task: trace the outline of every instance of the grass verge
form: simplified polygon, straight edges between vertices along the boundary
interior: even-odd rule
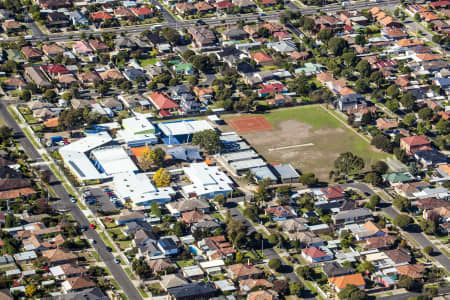
[[[131,280],[135,280],[136,278],[132,272],[129,268],[124,268],[125,271]]]
[[[137,288],[142,297],[145,298],[149,297],[148,294],[139,287]]]
[[[36,149],[41,149],[41,147],[37,141],[33,138],[32,134],[28,128],[24,128],[22,129],[25,134],[30,141]]]
[[[95,251],[91,252],[92,255],[97,262],[101,262],[101,260],[99,254]]]
[[[115,252],[115,248],[114,247],[110,241],[109,239],[104,232],[98,232],[98,233],[105,243],[106,245],[112,249],[112,252]]]

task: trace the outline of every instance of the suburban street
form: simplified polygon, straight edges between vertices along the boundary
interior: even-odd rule
[[[86,238],[95,240],[96,242],[93,246],[113,276],[129,299],[142,299],[142,297],[120,265],[115,263],[113,255],[107,251],[105,243],[96,231],[91,229],[89,227],[90,222],[89,221],[78,206],[70,201],[69,195],[62,183],[57,180],[55,175],[52,171],[53,176],[51,182],[51,186],[55,192],[59,199],[57,204],[59,209],[68,210],[81,226],[85,226],[89,228],[85,233]],[[0,101],[0,118],[2,118],[7,126],[13,129],[16,138],[30,158],[35,162],[42,162],[44,161],[39,153],[28,139],[12,116],[9,113],[4,103]],[[40,170],[51,170],[48,166],[43,163]]]

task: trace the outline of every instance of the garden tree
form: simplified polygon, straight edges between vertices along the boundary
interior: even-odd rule
[[[57,96],[58,96],[55,91],[51,90],[46,90],[43,95],[42,98],[42,99],[46,100],[50,102],[52,102],[56,101]]]
[[[357,80],[355,84],[355,91],[359,93],[367,93],[369,90],[369,83],[363,78],[361,78]]]
[[[392,204],[393,202],[394,207],[403,212],[404,212],[408,211],[411,207],[411,200],[401,196],[396,196],[398,197],[394,198]]]
[[[171,180],[171,176],[169,172],[165,169],[163,168],[159,168],[155,173],[153,177],[153,181],[154,181],[156,186],[159,187],[165,187],[169,186]]]
[[[196,54],[193,50],[189,49],[187,50],[182,53],[182,57],[187,61],[190,61],[190,58],[196,55]]]
[[[409,127],[411,127],[415,125],[416,121],[416,117],[414,113],[410,113],[406,114],[402,121],[405,124]]]
[[[32,298],[36,292],[37,291],[35,286],[34,284],[30,284],[26,286],[25,292],[25,296]]]
[[[357,61],[357,55],[351,52],[347,52],[342,55],[342,58],[346,67],[353,67],[355,66]]]
[[[289,203],[290,198],[292,191],[292,187],[288,185],[284,185],[277,188],[275,192],[280,203],[280,205],[285,205]]]
[[[18,226],[21,224],[21,220],[13,215],[11,214],[9,214],[5,216],[5,226],[6,228],[10,228]]]
[[[233,219],[231,219],[227,224],[227,233],[228,239],[232,242],[233,246],[233,247],[238,248],[242,245],[245,239],[246,233],[245,225],[239,220]]]
[[[334,163],[334,166],[338,174],[352,175],[357,174],[364,168],[365,164],[363,159],[354,154],[350,152],[344,152],[346,153],[341,153]]]
[[[427,234],[435,234],[437,231],[437,225],[435,221],[431,220],[424,220],[420,222],[419,221],[419,225],[423,231]]]
[[[371,113],[364,113],[361,118],[361,124],[362,126],[366,126],[371,124],[373,120],[372,115]]]
[[[304,289],[304,287],[302,283],[300,282],[291,282],[289,285],[289,291],[290,295],[294,295],[299,297]]]
[[[347,41],[341,38],[337,37],[333,37],[329,40],[328,45],[328,49],[336,56],[340,56],[348,46],[348,45]]]
[[[395,225],[403,229],[407,228],[409,225],[413,223],[413,222],[412,218],[405,214],[400,214],[396,216],[393,222],[394,224]]]
[[[356,66],[356,70],[364,77],[368,77],[370,74],[371,70],[370,63],[366,60],[360,60],[358,64]]]
[[[176,222],[173,227],[173,231],[176,236],[179,237],[183,236],[185,231],[186,231],[186,224],[183,222]]]
[[[156,148],[154,149],[148,149],[143,152],[139,157],[138,155],[138,163],[141,169],[145,171],[151,170],[157,167],[162,167],[164,160],[165,155],[165,151],[161,148]]]
[[[435,129],[436,127],[437,132],[441,135],[445,135],[450,134],[450,120],[446,120],[441,118],[436,124]]]
[[[368,261],[365,261],[361,263],[356,267],[357,272],[362,273],[366,273],[367,271],[371,273],[373,273],[375,272],[375,268],[372,263]]]
[[[431,122],[429,121],[423,121],[417,124],[417,134],[420,135],[426,135],[431,131],[432,127]]]
[[[385,174],[388,170],[389,168],[387,164],[383,161],[379,160],[380,161],[376,161],[371,167],[372,171],[373,171],[381,175]]]
[[[315,202],[314,198],[310,195],[306,193],[298,200],[299,207],[302,208],[307,209],[305,210],[310,211],[314,210],[314,206]]]
[[[304,18],[303,27],[303,29],[308,30],[306,31],[311,31],[315,26],[315,21],[310,18]]]
[[[313,277],[314,271],[310,268],[312,267],[306,266],[301,266],[296,269],[296,274],[305,279],[311,279],[312,275]]]
[[[268,241],[271,245],[277,245],[279,242],[278,236],[275,234],[271,234],[270,236],[269,234]]]
[[[258,208],[259,207],[268,199],[269,195],[268,190],[267,190],[270,184],[270,179],[266,178],[263,179],[259,181],[257,189],[254,196],[257,203]]]
[[[432,109],[428,107],[423,107],[425,108],[420,109],[418,113],[419,118],[423,120],[429,120],[433,117],[434,113]]]
[[[379,71],[374,71],[370,76],[370,82],[372,82],[376,84],[377,86],[378,87],[383,84],[384,80],[384,75]]]
[[[198,145],[199,146],[205,150],[210,154],[212,154],[220,151],[222,146],[220,139],[220,133],[217,131],[213,129],[208,129],[210,130],[206,130],[194,133],[192,140],[192,144],[194,145]]]
[[[322,29],[317,35],[317,37],[320,41],[324,42],[327,42],[333,35],[333,33],[331,29],[325,28],[326,29]]]
[[[378,195],[374,195],[370,197],[369,201],[369,205],[371,208],[375,208],[380,204],[381,200],[379,196]]]
[[[164,27],[161,31],[162,36],[171,43],[174,44],[178,44],[180,40],[181,37],[178,31],[175,29],[168,27]]]
[[[318,179],[316,178],[314,173],[305,173],[301,175],[299,179],[300,183],[301,183],[307,186],[313,186],[318,183]]]
[[[261,37],[268,38],[271,34],[269,29],[265,27],[261,27],[258,29],[258,33]]]
[[[394,84],[392,84],[386,89],[386,93],[391,99],[396,98],[400,95],[400,91],[398,87]]]
[[[161,210],[159,205],[158,202],[154,201],[153,201],[150,206],[152,215],[153,215],[159,218],[161,217]]]
[[[346,230],[345,230],[341,232],[341,237],[340,235],[341,242],[341,246],[344,248],[349,248],[349,247],[355,239],[353,235],[351,234]]]
[[[397,147],[397,148],[394,149],[394,154],[396,158],[400,161],[404,163],[408,161],[408,156],[405,150],[402,149]]]
[[[422,285],[420,281],[419,280],[415,280],[412,278],[404,275],[400,275],[400,277],[398,281],[398,287],[403,288],[404,288],[409,291],[421,291],[422,289]]]
[[[10,254],[8,255],[12,255],[16,254],[20,247],[21,243],[20,241],[12,237],[9,234],[4,237],[3,238],[3,245],[1,248],[1,252],[3,255]]]
[[[218,204],[221,208],[226,203],[226,199],[224,195],[222,194],[218,194],[214,196],[214,202]]]
[[[1,126],[0,129],[0,143],[8,142],[13,136],[13,130],[10,128],[6,126]]]
[[[366,174],[364,178],[364,181],[374,186],[378,186],[381,185],[382,181],[382,179],[380,175],[374,172],[370,172]]]
[[[31,92],[29,90],[25,90],[23,91],[22,92],[20,98],[23,100],[27,102],[28,101],[31,99]]]
[[[347,286],[340,291],[338,295],[340,300],[364,300],[368,299],[368,297],[366,293],[358,288],[357,286],[350,284],[348,284]]]
[[[152,276],[152,272],[148,264],[142,259],[134,259],[132,262],[132,268],[138,276],[144,279],[150,278]]]
[[[269,260],[268,266],[275,271],[278,271],[281,266],[281,260],[277,258],[274,258]]]
[[[411,93],[409,92],[405,94],[400,98],[400,102],[405,109],[409,111],[411,111],[414,107],[416,99],[414,95]]]
[[[0,69],[4,72],[9,73],[13,73],[17,72],[17,62],[16,62],[13,60],[7,60],[1,67]]]
[[[392,143],[391,143],[389,138],[383,134],[381,133],[372,138],[371,145],[375,146],[378,149],[380,149],[388,153],[392,153]]]
[[[360,34],[355,37],[355,43],[359,45],[363,46],[367,43],[367,39],[366,38],[363,34]]]
[[[399,103],[400,102],[395,99],[391,100],[387,100],[385,104],[388,109],[395,113],[396,112],[398,111],[400,107]]]
[[[287,280],[282,280],[278,279],[273,281],[273,288],[279,295],[283,296],[287,296],[289,293],[289,284]]]
[[[424,253],[431,256],[433,254],[434,250],[432,246],[427,246],[423,248]]]

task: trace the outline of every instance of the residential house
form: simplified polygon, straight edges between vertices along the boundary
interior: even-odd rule
[[[167,256],[174,255],[178,254],[179,250],[178,247],[174,241],[170,238],[161,238],[157,243],[157,247],[160,249],[163,254]]]
[[[72,277],[65,280],[62,284],[62,288],[64,292],[64,293],[75,292],[90,288],[94,288],[96,285],[95,283],[86,277],[78,276],[80,277]]]
[[[169,289],[168,292],[170,299],[177,300],[205,299],[211,299],[218,293],[215,287],[212,283],[198,282],[193,283],[189,283],[182,286]]]
[[[36,192],[31,186],[30,181],[20,178],[5,178],[0,180],[0,200],[8,200],[18,198],[27,197],[36,193]]]
[[[250,53],[250,58],[251,58],[257,63],[262,66],[265,66],[273,64],[273,60],[271,56],[263,52],[252,52],[254,53]]]
[[[360,289],[362,290],[365,289],[365,281],[363,277],[360,273],[354,273],[356,274],[352,274],[336,277],[332,277],[328,279],[329,281],[333,286],[336,291],[339,292],[343,289],[348,285],[354,285]]]
[[[159,110],[159,114],[163,117],[167,116],[179,109],[179,105],[177,104],[171,99],[166,95],[160,92],[156,91],[149,95],[148,96],[148,97],[154,107],[158,110]]]
[[[398,184],[394,186],[395,190],[395,192],[403,197],[410,199],[414,198],[413,194],[418,192],[423,189],[427,188],[431,185],[427,182],[423,181],[418,181],[420,182],[410,182]]]
[[[171,274],[167,275],[161,276],[160,283],[162,287],[165,291],[168,291],[169,289],[179,287],[188,284],[188,281],[182,277],[178,274]]]
[[[341,111],[346,111],[354,109],[356,109],[362,106],[363,107],[367,106],[367,104],[363,95],[356,93],[354,94],[350,94],[344,95],[338,99],[335,103],[335,106]]]
[[[236,251],[232,246],[231,243],[226,240],[225,236],[221,235],[222,236],[217,236],[205,238],[199,242],[198,241],[198,246],[205,252],[209,260],[225,259],[229,258],[233,258]]]
[[[221,32],[222,38],[225,40],[241,40],[248,39],[249,35],[248,33],[241,28],[239,27],[234,26],[226,29]]]
[[[51,58],[53,58],[64,53],[64,48],[61,47],[61,46],[54,44],[50,44],[52,45],[43,45],[42,48],[44,54]]]
[[[271,214],[272,216],[274,221],[282,221],[291,218],[297,217],[297,215],[293,208],[288,205],[283,205],[285,206],[279,206],[266,208],[265,211],[266,214]]]
[[[389,183],[392,186],[394,186],[408,182],[410,182],[414,180],[414,178],[410,173],[404,172],[392,172],[394,173],[390,173],[382,175],[382,177],[384,181]]]
[[[168,271],[169,270],[174,268],[174,267],[170,262],[168,259],[155,259],[148,261],[148,263],[149,267],[155,276],[156,275],[162,274]]]
[[[263,274],[263,271],[256,267],[252,265],[248,264],[244,264],[240,263],[241,264],[236,264],[227,266],[226,268],[226,272],[229,278],[233,279],[234,280],[241,280],[253,278],[257,278]]]
[[[131,8],[132,13],[140,20],[143,20],[147,18],[151,18],[153,15],[153,10],[145,6],[141,6],[143,7],[135,7]]]
[[[3,89],[8,90],[22,90],[26,85],[24,81],[20,78],[8,78],[2,82],[2,85]]]
[[[210,208],[210,206],[208,202],[204,200],[198,199],[188,199],[186,200],[182,200],[166,204],[166,207],[173,216],[181,216],[181,214],[185,212],[197,210],[200,212],[205,213],[209,212]]]
[[[269,290],[259,290],[251,292],[247,295],[247,300],[275,300],[279,299],[278,294],[277,292],[271,289],[267,289]],[[269,2],[266,0],[264,0],[260,3]]]
[[[90,45],[86,42],[82,40],[81,41],[77,41],[73,46],[72,48],[75,54],[83,56],[89,56],[95,53],[94,52],[94,51]]]
[[[99,82],[103,79],[98,75],[98,73],[94,71],[90,71],[79,74],[78,76],[81,82],[85,84],[94,84]]]
[[[37,48],[29,46],[25,46],[21,48],[21,51],[25,59],[26,59],[29,61],[37,61],[41,60],[43,53]]]
[[[197,10],[196,9],[193,5],[187,2],[183,2],[181,3],[176,3],[175,6],[176,10],[182,15],[191,15],[195,14]]]
[[[83,276],[87,274],[87,269],[83,267],[77,265],[71,264],[67,263],[69,264],[64,264],[49,268],[50,273],[55,277],[60,280],[64,280],[71,277],[78,277]]]
[[[398,121],[394,119],[378,118],[376,121],[376,125],[379,130],[383,131],[396,128],[398,127]]]
[[[110,47],[103,42],[99,40],[95,39],[91,39],[90,41],[89,39],[89,44],[94,51],[101,53],[108,52]]]
[[[384,253],[394,262],[395,266],[402,265],[404,265],[409,264],[412,258],[411,254],[407,249],[403,248],[397,248],[399,249],[389,250],[385,251]]]
[[[95,23],[98,24],[104,22],[105,20],[109,20],[113,19],[113,16],[107,12],[105,11],[98,11],[90,14],[90,18],[94,24]]]
[[[399,275],[402,275],[407,276],[414,279],[421,279],[423,278],[423,274],[425,270],[425,266],[424,265],[414,264],[406,264],[408,265],[397,266],[396,269],[397,270]]]
[[[193,40],[196,47],[200,48],[213,46],[216,42],[216,38],[214,32],[209,29],[205,27],[191,27],[188,29],[188,33],[191,34]],[[199,4],[198,2],[196,5]],[[199,10],[198,7],[197,10]]]
[[[146,216],[142,213],[137,211],[132,212],[130,211],[126,212],[124,212],[119,215],[120,216],[116,218],[116,224],[119,225],[119,226],[127,223],[132,222],[144,221],[145,217]]]
[[[420,150],[431,149],[431,142],[423,135],[418,135],[420,136],[415,136],[403,137],[400,141],[400,145],[401,149],[405,150],[409,155],[411,155]]]
[[[390,235],[385,235],[383,236],[372,237],[367,239],[366,238],[366,243],[364,247],[370,250],[375,249],[380,250],[384,250],[388,249],[392,247],[395,240],[395,237]]]
[[[211,6],[211,5],[204,1],[199,1],[194,4],[194,8],[196,9],[199,14],[205,14],[210,13],[214,11],[215,11],[215,7]]]
[[[83,14],[78,10],[74,10],[68,13],[73,26],[77,26],[79,25],[86,26],[89,24],[89,20],[86,18],[84,14]]]
[[[109,300],[110,298],[102,292],[102,290],[96,287],[92,288],[89,288],[74,292],[73,291],[69,293],[64,295],[64,299],[67,300],[90,299],[88,300]]]
[[[446,164],[448,160],[448,156],[444,154],[437,150],[433,149],[426,149],[424,150],[420,150],[415,152],[414,155],[415,159],[425,168],[430,168],[440,164]]]
[[[65,264],[69,263],[74,263],[78,260],[78,256],[72,253],[59,249],[51,249],[53,250],[48,250],[42,251],[42,256],[43,256],[47,258],[50,265],[53,266]]]
[[[373,216],[372,211],[366,208],[358,208],[352,210],[344,211],[340,212],[335,215],[332,216],[333,221],[336,227],[341,227],[347,224],[358,223],[363,223],[372,218]]]
[[[324,240],[313,233],[308,231],[303,231],[305,232],[297,232],[293,234],[290,234],[290,237],[295,240],[299,241],[301,246],[307,248],[324,246]]]
[[[23,25],[16,21],[11,19],[12,20],[5,20],[2,24],[2,29],[7,33],[17,32],[22,30],[24,28]]]
[[[47,19],[46,26],[49,27],[65,27],[69,26],[70,22],[68,16],[65,14],[61,12],[54,11],[47,14]]]
[[[337,262],[327,262],[322,265],[322,269],[325,274],[326,274],[328,278],[334,277],[338,277],[346,275],[354,274],[355,270],[351,267],[345,267],[341,265]]]
[[[311,247],[309,248],[303,248],[302,251],[302,257],[303,257],[310,263],[315,263],[324,261],[331,260],[334,258],[317,247]]]
[[[109,69],[99,74],[102,80],[107,81],[118,80],[125,79],[125,78],[119,70],[115,69]]]

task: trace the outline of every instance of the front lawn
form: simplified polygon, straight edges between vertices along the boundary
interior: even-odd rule
[[[149,58],[145,59],[139,60],[139,62],[141,65],[143,67],[156,64],[158,60],[157,58]]]

